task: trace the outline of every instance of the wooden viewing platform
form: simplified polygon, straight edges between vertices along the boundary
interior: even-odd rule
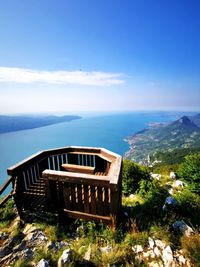
[[[0,189],[0,196],[10,183],[12,183],[12,191],[0,201],[0,207],[11,197],[13,197],[20,217],[23,219],[25,212],[36,212],[45,211],[54,213],[64,217],[64,215],[75,218],[99,221],[115,226],[117,217],[121,207],[121,175],[122,157],[103,148],[77,147],[65,147],[63,148],[42,151],[7,169],[8,174],[10,177]]]

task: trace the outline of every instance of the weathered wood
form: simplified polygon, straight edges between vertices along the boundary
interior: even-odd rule
[[[98,215],[103,215],[103,204],[102,200],[103,198],[102,193],[103,195],[102,188],[103,187],[98,187],[97,190],[97,195],[98,193],[97,198],[97,205]]]
[[[90,187],[91,195],[91,212],[92,214],[96,214],[96,203],[95,190],[95,186],[91,185]]]
[[[109,177],[105,176],[101,176],[86,174],[75,173],[62,171],[45,170],[42,175],[44,179],[55,180],[57,181],[58,180],[60,181],[73,183],[78,184],[89,184],[98,186],[100,184],[104,187],[109,187],[110,181]]]
[[[0,191],[0,195],[4,192],[11,182],[13,182],[14,179],[11,175],[11,178],[10,176],[8,180],[6,180],[6,182],[1,186]]]
[[[14,176],[12,182],[15,192],[14,197],[19,214],[23,216],[24,210],[46,210],[57,213],[62,217],[63,211],[66,210],[76,218],[103,220],[110,223],[115,224],[117,219],[118,211],[121,207],[121,170],[122,160],[120,156],[105,149],[100,148],[78,147],[67,147],[63,148],[55,149],[40,152],[9,168],[8,173]],[[8,181],[0,188],[0,194],[3,192],[10,182]],[[60,171],[65,167],[67,171]]]
[[[110,217],[108,216],[103,216],[91,214],[77,211],[75,211],[64,209],[64,211],[69,217],[81,219],[88,220],[99,221],[97,222],[101,221],[107,224],[110,224],[112,221]]]
[[[76,184],[72,184],[70,185],[71,187],[71,209],[76,210],[77,207],[76,200],[75,185]]]
[[[78,184],[77,187],[78,201],[78,210],[83,211],[83,198],[82,185]]]
[[[86,166],[71,164],[62,164],[62,168],[67,171],[71,172],[82,173],[90,174],[94,174],[95,168],[96,167]]]
[[[63,194],[64,203],[66,208],[67,209],[71,209],[71,198],[70,200],[71,194],[71,188],[69,183],[64,183]]]
[[[84,209],[85,213],[89,213],[89,194],[88,185],[84,185]]]

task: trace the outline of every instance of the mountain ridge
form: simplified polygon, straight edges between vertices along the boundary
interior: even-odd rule
[[[183,116],[175,121],[165,124],[157,124],[153,125],[149,128],[144,131],[137,132],[137,133],[127,139],[128,142],[130,146],[130,150],[126,152],[125,157],[129,158],[141,163],[145,163],[149,157],[159,151],[172,151],[179,148],[189,148],[200,147],[200,114],[196,114],[198,115],[187,117],[189,116]]]

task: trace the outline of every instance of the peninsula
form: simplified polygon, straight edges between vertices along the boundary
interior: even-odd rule
[[[126,141],[129,143],[130,147],[129,151],[124,156],[142,164],[146,165],[157,152],[171,152],[177,149],[188,149],[200,147],[200,114],[195,115],[190,117],[184,116],[177,120],[170,123],[152,123],[149,128],[143,130],[127,138]]]
[[[57,116],[50,115],[48,116],[38,116],[34,115],[30,116],[26,115],[22,116],[10,116],[0,115],[0,134],[8,132],[18,131],[23,130],[37,128],[46,126],[59,123],[67,122],[78,119],[82,119],[80,118],[82,117],[73,115]]]

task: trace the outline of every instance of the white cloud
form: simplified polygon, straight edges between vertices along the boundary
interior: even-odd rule
[[[116,85],[121,84],[125,82],[122,78],[123,74],[119,73],[93,72],[79,71],[46,71],[27,69],[20,68],[0,67],[0,82],[6,82],[26,84],[34,83],[39,82],[37,83],[60,84],[73,84],[82,85],[101,86],[105,86]]]

